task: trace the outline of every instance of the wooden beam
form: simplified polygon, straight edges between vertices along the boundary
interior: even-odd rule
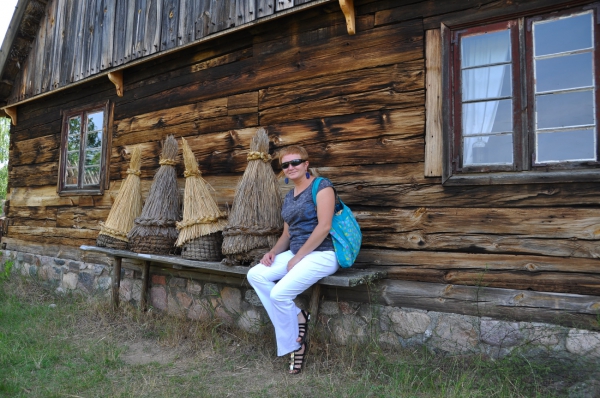
[[[121,277],[121,273],[122,257],[114,257],[113,277],[112,284],[112,306],[114,311],[118,310],[119,304],[120,285]]]
[[[442,82],[441,29],[435,29],[426,31],[426,127],[425,144],[426,142],[425,161],[425,177],[442,177],[443,140],[442,131]]]
[[[355,13],[353,0],[339,0],[340,6],[343,13],[346,19],[348,34],[353,36],[356,32],[355,17]]]
[[[4,109],[5,113],[11,118],[12,124],[16,126],[17,124],[17,107],[15,106],[11,107],[8,107]]]
[[[313,319],[318,320],[318,314],[319,304],[321,292],[321,285],[317,283],[317,284],[313,285],[312,288],[311,296],[309,306],[309,310],[311,315]]]
[[[123,81],[123,73],[122,69],[117,71],[111,72],[108,73],[108,77],[111,82],[115,85],[117,93],[118,96],[122,98],[124,90]]]
[[[142,271],[142,285],[140,303],[140,311],[147,311],[147,298],[149,294],[148,291],[149,282],[150,266],[150,261],[144,261]]]

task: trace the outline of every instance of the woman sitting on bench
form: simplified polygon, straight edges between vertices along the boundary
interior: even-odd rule
[[[293,300],[300,294],[321,279],[336,272],[339,268],[330,233],[335,205],[335,192],[330,182],[325,179],[321,180],[316,198],[317,207],[313,201],[312,188],[315,177],[308,172],[309,163],[307,151],[299,146],[290,146],[280,150],[279,159],[288,184],[290,179],[295,186],[285,197],[282,209],[282,216],[284,220],[284,230],[274,247],[264,255],[260,262],[248,272],[247,278],[262,302],[274,326],[277,345],[277,355],[282,356],[291,353],[290,374],[299,374],[303,368],[308,348],[307,337],[310,314],[296,306]]]

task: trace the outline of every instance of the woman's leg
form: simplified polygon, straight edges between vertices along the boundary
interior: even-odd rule
[[[305,257],[277,282],[270,292],[270,303],[271,309],[269,315],[274,326],[276,334],[278,356],[285,355],[300,348],[300,344],[297,340],[298,336],[298,309],[293,301],[297,296],[321,279],[336,272],[339,266],[334,251],[313,252]]]
[[[270,296],[272,290],[275,285],[275,281],[277,281],[284,277],[287,272],[287,264],[293,256],[292,252],[288,250],[277,255],[272,265],[268,267],[263,264],[259,263],[249,270],[247,277],[248,282],[252,286],[259,297],[271,320],[273,319],[273,308]]]

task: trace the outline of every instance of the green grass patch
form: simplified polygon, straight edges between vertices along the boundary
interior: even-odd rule
[[[568,396],[569,387],[598,373],[598,366],[549,357],[529,358],[516,353],[495,361],[478,356],[451,356],[430,352],[423,348],[384,350],[373,342],[346,346],[338,346],[331,342],[331,336],[313,329],[307,367],[300,376],[287,376],[287,358],[276,357],[273,334],[251,335],[217,322],[198,322],[168,317],[154,312],[142,313],[125,304],[118,312],[111,311],[107,298],[91,298],[72,295],[57,296],[45,290],[37,282],[13,276],[0,284],[0,396],[17,397],[222,397],[230,396],[263,397],[536,397]]]

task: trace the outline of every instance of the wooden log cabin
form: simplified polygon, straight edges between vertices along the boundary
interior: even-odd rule
[[[79,250],[80,245],[92,245],[126,174],[133,145],[142,145],[142,185],[146,195],[158,165],[161,142],[168,134],[187,138],[224,211],[232,201],[236,184],[244,170],[251,137],[260,126],[269,133],[272,154],[286,145],[299,144],[307,147],[315,173],[330,178],[359,221],[365,236],[357,267],[378,267],[388,272],[388,278],[370,287],[323,291],[330,297],[452,313],[541,322],[565,322],[597,330],[600,307],[600,143],[598,127],[600,96],[599,3],[569,0],[20,0],[0,54],[0,99],[3,111],[12,119],[6,222],[2,245],[5,250],[109,264],[107,257]],[[177,170],[183,188],[183,164]]]

